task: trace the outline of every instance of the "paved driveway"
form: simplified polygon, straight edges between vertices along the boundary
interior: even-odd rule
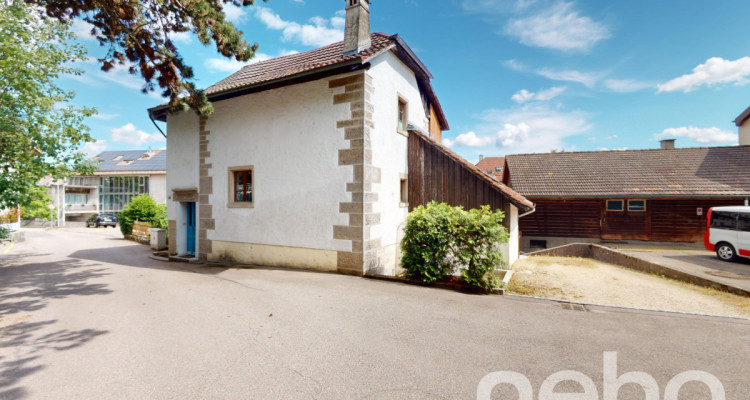
[[[33,231],[6,254],[0,253],[0,398],[134,399],[138,398],[377,399],[474,399],[478,382],[489,372],[504,370],[520,372],[529,379],[536,394],[547,376],[562,369],[578,370],[590,377],[601,392],[603,351],[618,352],[618,374],[641,370],[652,375],[662,390],[673,376],[687,370],[704,370],[717,376],[727,390],[727,399],[750,399],[750,325],[747,321],[594,307],[587,311],[564,310],[559,304],[508,297],[478,296],[339,275],[271,269],[235,269],[200,267],[150,260],[147,247],[121,240],[114,230],[71,229],[54,231]],[[703,384],[685,384],[680,399],[710,399]],[[642,398],[642,392],[630,384],[620,390],[620,399]],[[510,386],[501,384],[494,393],[498,399],[517,398]],[[562,383],[557,390],[578,390],[577,384]]]
[[[629,248],[620,250],[626,253],[639,258],[674,269],[741,289],[750,292],[750,260],[742,258],[735,262],[727,262],[719,260],[714,253],[706,250],[655,248]]]

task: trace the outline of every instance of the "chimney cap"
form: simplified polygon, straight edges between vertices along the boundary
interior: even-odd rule
[[[674,149],[675,147],[675,143],[676,139],[662,139],[664,140],[660,140],[661,148],[662,149]]]

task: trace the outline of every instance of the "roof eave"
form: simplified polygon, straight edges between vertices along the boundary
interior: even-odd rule
[[[734,121],[737,127],[741,126],[749,117],[750,119],[750,107],[749,107],[743,111]]]
[[[734,198],[740,199],[750,197],[750,191],[744,194],[740,193],[726,194],[712,194],[708,193],[698,194],[651,194],[633,193],[611,194],[599,194],[595,195],[585,194],[564,194],[560,193],[548,194],[522,194],[524,197],[532,199],[620,199],[624,198],[637,199],[702,199],[725,198],[729,199]]]
[[[254,84],[224,90],[207,95],[209,101],[218,101],[236,97],[246,94],[252,93],[269,89],[317,79],[324,77],[357,70],[369,66],[369,63],[363,63],[361,56],[353,59],[311,70],[298,73],[280,78]],[[170,110],[169,104],[164,104],[147,109],[151,118],[165,123]]]

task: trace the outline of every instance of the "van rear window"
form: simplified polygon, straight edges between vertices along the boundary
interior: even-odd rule
[[[711,217],[711,221],[710,228],[727,229],[737,229],[737,214],[728,212],[720,211],[713,211]]]

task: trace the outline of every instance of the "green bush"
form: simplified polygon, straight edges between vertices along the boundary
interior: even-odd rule
[[[460,271],[462,279],[465,283],[488,290],[499,285],[499,277],[495,271],[496,267],[505,264],[499,246],[508,240],[507,230],[501,225],[505,214],[501,211],[492,212],[488,206],[466,211],[461,207],[452,207],[444,203],[431,202],[426,206],[420,206],[413,210],[407,218],[404,238],[401,244],[403,253],[402,264],[407,278],[419,280],[425,283],[431,283]]]
[[[132,198],[130,202],[123,210],[118,213],[118,218],[121,232],[125,235],[130,235],[132,231],[134,221],[148,222],[154,225],[158,219],[160,212],[160,208],[151,196],[147,194],[143,194]]]
[[[46,193],[47,187],[38,186],[31,189],[29,196],[30,200],[22,205],[21,204],[22,212],[21,218],[25,220],[32,220],[36,219],[49,220],[53,218],[53,216],[57,214],[56,209],[50,210],[49,206],[52,200]]]
[[[91,223],[95,222],[98,217],[98,215],[99,214],[95,213],[88,217],[87,222],[91,222]]]

